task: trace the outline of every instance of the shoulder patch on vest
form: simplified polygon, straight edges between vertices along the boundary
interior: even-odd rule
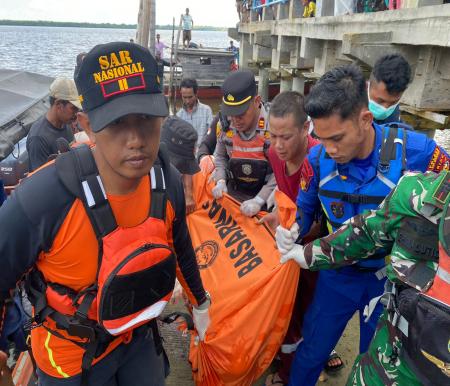
[[[258,128],[260,129],[264,129],[265,127],[265,119],[262,117],[260,117],[258,123]]]
[[[449,170],[450,162],[449,158],[447,156],[442,149],[438,146],[437,145],[431,157],[430,161],[428,165],[427,170],[431,171],[438,172],[445,170]]]
[[[343,217],[345,214],[345,210],[344,203],[342,202],[332,202],[331,205],[331,210],[334,216],[339,219]]]
[[[433,197],[439,204],[444,205],[450,195],[450,172],[447,171],[445,176],[439,184],[438,188],[437,188],[433,194]]]

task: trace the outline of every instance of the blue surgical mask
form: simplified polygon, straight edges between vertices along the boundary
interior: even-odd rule
[[[400,102],[398,102],[395,104],[387,108],[381,105],[370,99],[369,92],[368,93],[369,104],[368,106],[373,115],[376,120],[384,120],[393,114]],[[369,85],[368,90],[370,86],[370,82]]]

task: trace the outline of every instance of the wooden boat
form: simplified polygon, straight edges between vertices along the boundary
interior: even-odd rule
[[[26,152],[26,136],[33,122],[43,115],[49,108],[48,97],[49,87],[54,78],[38,74],[28,72],[4,69],[0,69],[0,178],[3,182],[7,191],[11,187],[17,184],[20,179],[23,178],[28,171],[28,156]]]
[[[233,52],[217,48],[178,48],[177,57],[178,55],[178,62],[174,74],[174,82],[176,86],[176,97],[181,98],[179,86],[183,78],[191,78],[196,79],[199,86],[198,95],[199,99],[220,99],[222,96],[221,87],[225,79],[232,71],[236,69],[235,65],[236,59]],[[279,83],[269,84],[269,98],[273,98],[279,91]],[[169,95],[169,73],[167,73],[164,80],[165,88],[165,93]]]
[[[177,98],[180,98],[179,90],[179,86],[183,78],[191,78],[196,79],[199,86],[198,95],[201,99],[221,98],[221,85],[230,72],[235,61],[235,56],[233,52],[222,49],[210,48],[178,48],[177,57],[177,65],[174,72],[174,83],[177,93]],[[168,73],[165,77],[165,93],[169,94],[169,80]]]

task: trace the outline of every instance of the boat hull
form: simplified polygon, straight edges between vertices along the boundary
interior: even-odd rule
[[[203,86],[199,85],[197,94],[198,98],[202,100],[207,99],[218,99],[222,98],[221,86],[217,85],[218,86]],[[279,83],[274,83],[269,85],[269,100],[273,99],[279,92],[280,87]],[[169,87],[165,85],[164,91],[165,95],[169,96]],[[177,87],[176,94],[176,99],[181,98],[180,90]]]

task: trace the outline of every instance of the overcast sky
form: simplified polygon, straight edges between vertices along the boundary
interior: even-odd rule
[[[35,0],[0,0],[0,19],[27,20],[67,21],[82,22],[105,23],[103,22],[133,24],[137,22],[137,17],[140,0]],[[235,0],[156,0],[157,7],[156,16],[157,24],[172,24],[172,17],[176,16],[176,24],[178,24],[179,16],[188,7],[196,25],[207,25],[225,27],[232,27],[237,23],[238,18],[235,6]]]

